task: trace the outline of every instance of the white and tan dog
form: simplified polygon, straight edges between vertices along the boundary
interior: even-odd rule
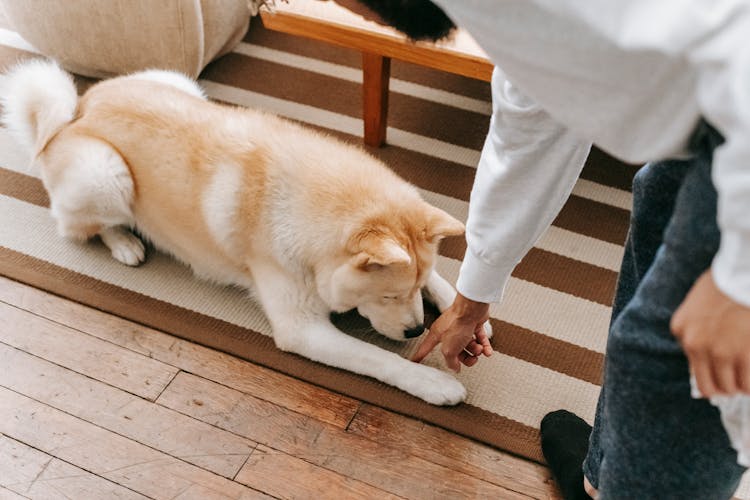
[[[144,260],[144,245],[131,229],[193,268],[196,274],[211,281],[253,288],[272,326],[274,342],[280,349],[381,380],[433,404],[455,404],[465,399],[466,389],[449,373],[413,362],[339,331],[330,321],[330,313],[357,309],[381,334],[400,341],[423,332],[422,288],[441,311],[450,306],[456,291],[433,270],[440,238],[463,233],[463,223],[421,200],[418,191],[366,152],[269,114],[209,102],[195,82],[179,74],[165,71],[149,71],[99,82],[79,98],[71,76],[49,61],[36,61],[18,66],[2,77],[3,122],[30,151],[51,199],[51,212],[62,235],[82,241],[98,235],[119,262],[135,266]]]

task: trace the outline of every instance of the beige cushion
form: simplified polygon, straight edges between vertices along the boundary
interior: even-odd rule
[[[0,0],[12,28],[44,54],[57,60],[70,71],[98,78],[150,68],[173,69],[194,77],[214,58],[231,50],[241,39],[248,27],[253,2],[246,0]]]

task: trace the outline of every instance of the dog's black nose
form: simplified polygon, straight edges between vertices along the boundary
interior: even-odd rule
[[[425,330],[424,325],[418,325],[417,327],[407,330],[404,332],[404,336],[409,339],[417,337],[421,335],[424,331]]]

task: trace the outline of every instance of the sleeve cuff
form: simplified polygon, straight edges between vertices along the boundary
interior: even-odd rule
[[[493,266],[484,262],[468,249],[462,262],[456,286],[459,293],[472,300],[485,303],[495,303],[501,300],[515,264],[508,266]]]

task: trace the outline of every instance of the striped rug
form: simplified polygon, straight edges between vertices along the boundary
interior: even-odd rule
[[[503,303],[492,307],[495,355],[458,374],[470,393],[466,403],[452,408],[436,408],[376,381],[314,363],[277,350],[268,336],[270,328],[259,308],[241,290],[217,287],[194,278],[188,270],[166,256],[152,251],[143,267],[131,268],[116,263],[100,243],[74,244],[58,237],[48,211],[48,199],[35,172],[27,171],[27,160],[0,128],[0,273],[10,277],[187,339],[220,349],[344,394],[418,418],[519,455],[542,461],[537,435],[540,419],[548,411],[564,407],[592,420],[598,391],[611,301],[628,222],[631,197],[629,186],[635,167],[621,164],[594,151],[572,195],[556,220],[514,272]],[[429,201],[465,221],[471,185],[491,112],[488,84],[393,61],[387,147],[370,151],[418,187]],[[343,140],[359,144],[361,131],[359,55],[353,52],[264,30],[258,20],[254,20],[243,44],[205,69],[200,81],[212,98],[224,102],[264,109],[329,132]],[[357,318],[345,316],[338,321],[345,330],[407,357],[418,343],[397,344],[376,336]],[[438,267],[444,276],[454,282],[465,247],[464,240],[455,237],[442,246]],[[19,59],[33,51],[12,31],[0,30],[0,65]],[[425,362],[442,367],[440,356],[434,353]]]

